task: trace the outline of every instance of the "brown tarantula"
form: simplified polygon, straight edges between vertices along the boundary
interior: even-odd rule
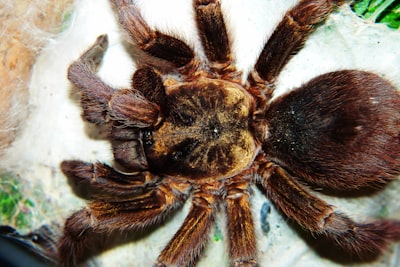
[[[276,79],[283,67],[301,47],[316,25],[322,22],[343,1],[325,0],[302,0],[287,12],[265,45],[246,81],[242,83],[242,73],[235,69],[219,0],[194,0],[193,5],[198,31],[207,58],[202,61],[185,42],[148,27],[133,0],[112,0],[120,22],[142,57],[139,66],[132,79],[132,88],[116,90],[100,80],[95,73],[107,47],[107,36],[102,36],[68,69],[68,78],[81,92],[82,117],[91,123],[110,125],[109,136],[115,159],[121,171],[101,163],[88,163],[80,161],[64,161],[61,166],[64,173],[73,181],[88,185],[91,189],[91,201],[86,208],[75,213],[67,219],[62,237],[59,242],[59,260],[66,265],[75,265],[85,257],[85,247],[93,246],[98,235],[139,230],[162,221],[182,206],[190,195],[192,206],[181,227],[159,256],[154,266],[192,266],[206,243],[217,213],[221,210],[226,213],[231,266],[257,266],[257,254],[256,241],[250,205],[251,187],[256,184],[283,214],[313,234],[329,240],[348,254],[361,258],[379,254],[389,243],[400,239],[400,222],[391,219],[359,223],[354,221],[311,193],[310,188],[316,187],[338,192],[375,188],[396,178],[400,172],[400,95],[392,85],[375,74],[356,70],[343,70],[324,74],[270,102]],[[179,75],[165,76],[172,73]]]

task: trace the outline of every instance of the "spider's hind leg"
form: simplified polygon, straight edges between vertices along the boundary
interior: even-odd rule
[[[352,260],[367,261],[372,260],[379,256],[391,242],[400,240],[400,221],[388,219],[376,220],[365,223],[357,223],[350,218],[338,212],[334,211],[333,207],[328,204],[324,201],[314,196],[284,169],[271,163],[264,163],[260,168],[259,173],[261,178],[260,185],[266,195],[285,215],[316,236],[324,237],[333,244],[336,244],[343,256],[349,256]]]

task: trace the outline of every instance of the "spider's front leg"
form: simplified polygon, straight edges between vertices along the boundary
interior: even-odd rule
[[[117,13],[119,22],[130,37],[133,44],[140,50],[146,54],[157,59],[161,59],[177,68],[182,67],[191,62],[194,57],[193,50],[181,40],[152,29],[150,27],[144,20],[135,4],[128,0],[111,0],[112,3]],[[163,68],[162,64],[159,62],[155,64],[152,64],[161,69]],[[144,63],[151,64],[151,61],[143,59]]]
[[[195,0],[193,4],[196,14],[196,20],[199,31],[200,37],[207,57],[210,62],[229,63],[231,59],[230,52],[229,42],[224,20],[221,10],[221,5],[219,0]]]
[[[257,76],[271,84],[273,84],[277,76],[293,55],[297,53],[311,33],[313,32],[315,25],[325,20],[327,16],[331,13],[335,5],[343,4],[344,0],[301,0],[297,5],[287,12],[265,45],[256,63],[255,68],[257,74],[253,73],[253,78],[258,80]]]
[[[67,219],[58,247],[60,262],[67,266],[74,266],[88,257],[93,255],[91,249],[99,247],[112,234],[133,230],[141,229],[161,221],[169,214],[181,206],[187,197],[191,189],[188,183],[177,182],[167,177],[162,180],[146,172],[130,175],[122,174],[103,164],[93,164],[77,161],[67,161],[62,164],[63,172],[73,181],[87,184],[93,188],[92,201],[86,208],[75,213]]]
[[[358,223],[354,221],[347,216],[333,210],[332,206],[309,193],[298,181],[282,168],[271,163],[265,163],[260,169],[261,180],[260,181],[261,186],[269,199],[289,218],[293,220],[306,229],[310,231],[315,235],[320,235],[324,236],[343,250],[343,252],[364,261],[373,259],[381,254],[391,242],[400,240],[400,221],[390,220],[377,220],[366,223]]]

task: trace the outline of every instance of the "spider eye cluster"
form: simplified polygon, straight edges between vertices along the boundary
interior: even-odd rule
[[[254,159],[256,150],[256,142],[249,128],[249,120],[252,110],[252,98],[242,87],[236,84],[220,80],[203,78],[195,82],[183,83],[168,89],[164,122],[151,133],[151,142],[145,142],[145,150],[150,170],[191,179],[222,179],[233,175],[248,167]]]

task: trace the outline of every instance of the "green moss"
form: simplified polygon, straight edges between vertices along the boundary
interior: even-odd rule
[[[6,224],[11,225],[19,229],[29,229],[31,225],[32,213],[33,209],[35,205],[33,201],[25,197],[20,190],[21,185],[17,178],[11,173],[2,173],[0,176],[0,224]]]
[[[221,230],[218,226],[218,225],[215,226],[214,237],[214,241],[217,242],[221,240],[223,240],[223,234]]]
[[[69,28],[71,23],[73,12],[73,10],[68,9],[63,13],[62,22],[60,27],[59,32],[62,32]]]
[[[390,212],[389,208],[385,205],[383,205],[379,211],[380,212],[376,215],[380,218],[385,219],[383,218],[388,218],[390,216]]]
[[[358,16],[362,17],[367,20],[376,23],[384,23],[389,27],[395,29],[400,29],[400,4],[398,0],[356,0],[352,5],[352,9]]]

